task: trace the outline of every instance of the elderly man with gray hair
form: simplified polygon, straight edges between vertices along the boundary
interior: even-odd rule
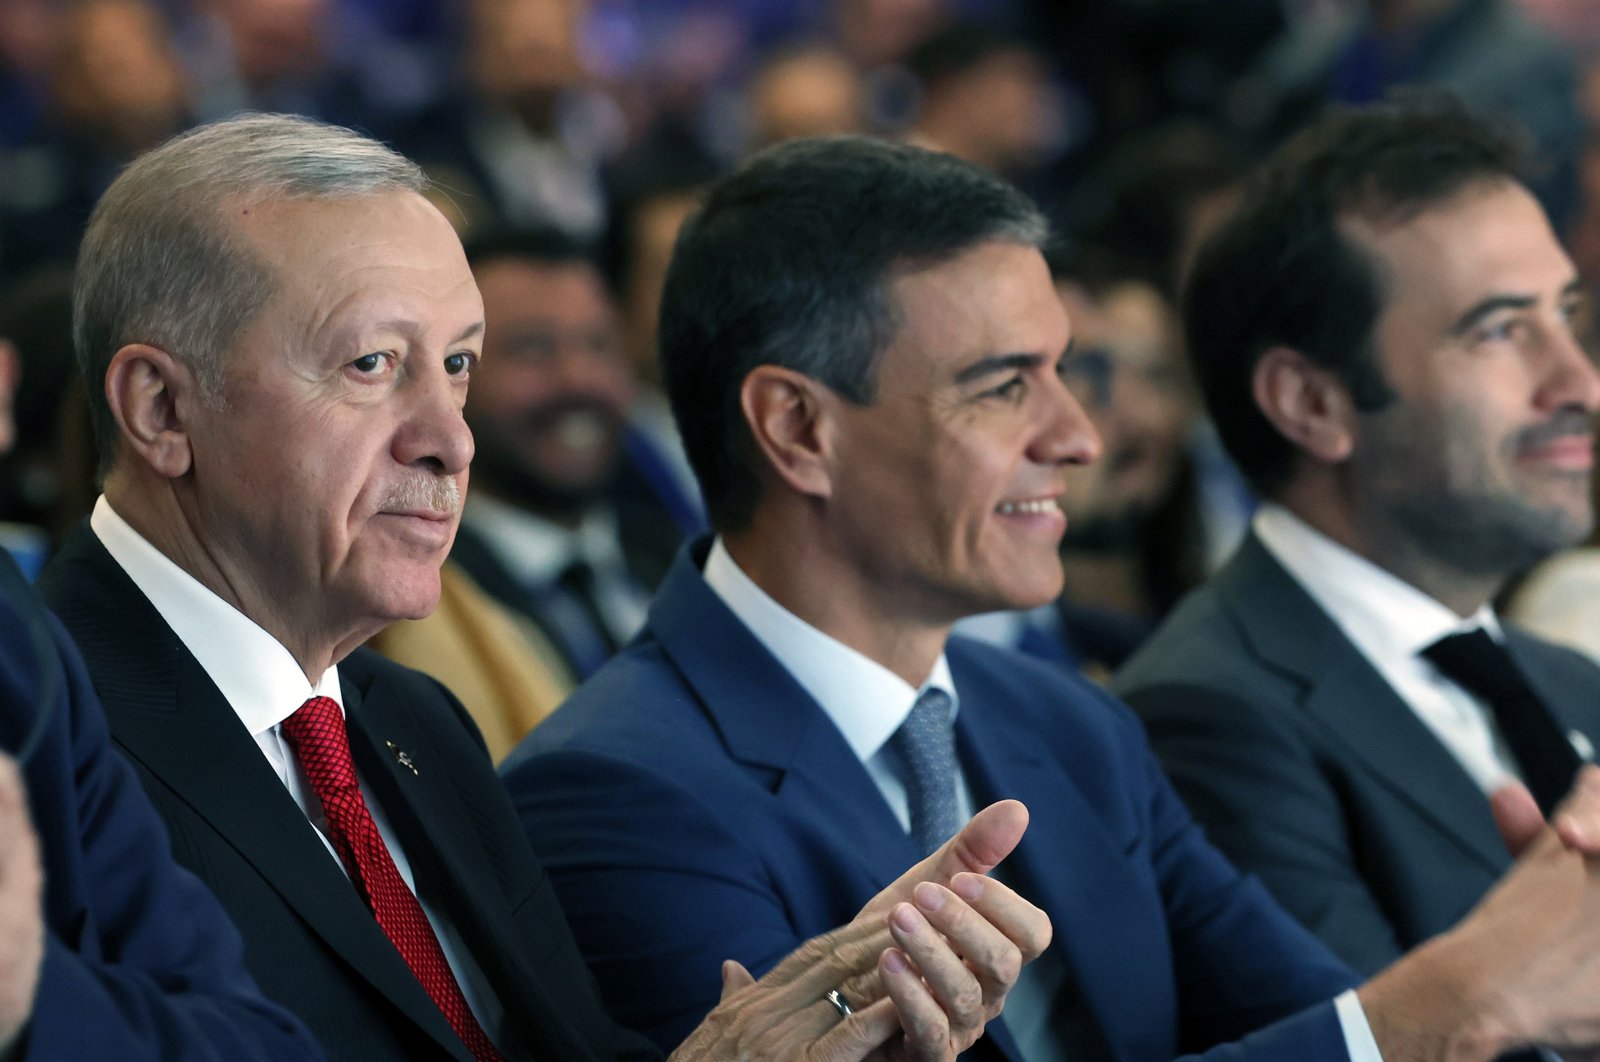
[[[294,118],[253,115],[197,130],[141,158],[107,191],[86,232],[76,284],[75,338],[103,456],[104,496],[40,581],[47,598],[81,646],[116,736],[167,823],[177,857],[212,887],[244,933],[249,966],[268,994],[301,1016],[334,1058],[612,1058],[651,1053],[604,1014],[559,910],[468,716],[443,686],[358,647],[391,620],[428,614],[456,527],[474,444],[460,413],[484,332],[482,303],[454,231],[426,198],[423,177],[409,161],[358,135]],[[864,1058],[884,1043],[889,1057],[948,1058],[974,1041],[1001,1005],[1019,966],[1048,942],[1048,919],[1006,889],[969,908],[946,889],[940,912],[900,919],[918,881],[989,869],[1019,838],[1026,816],[1013,803],[993,810],[867,906],[852,924],[807,947],[758,984],[731,963],[725,1001],[679,1050],[678,1057]]]

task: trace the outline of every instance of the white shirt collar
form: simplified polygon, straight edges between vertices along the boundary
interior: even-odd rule
[[[568,529],[515,506],[478,492],[470,495],[462,520],[481,536],[503,566],[523,585],[540,586],[554,582],[570,563],[581,558],[596,572],[626,572],[625,561],[621,552],[615,515],[603,506],[589,509],[576,529]]]
[[[803,621],[774,600],[740,569],[718,536],[714,541],[702,573],[708,585],[822,707],[861,761],[871,760],[904,722],[922,689],[939,688],[951,696],[953,720],[959,704],[945,655],[941,652],[927,680],[918,690],[886,668]]]
[[[291,653],[270,634],[186,572],[147,541],[113,510],[105,496],[98,498],[89,525],[103,545],[197,660],[252,735],[259,736],[284,720],[312,696],[330,697],[343,706],[336,667],[328,669],[315,684],[310,683]]]
[[[1502,634],[1496,617],[1487,604],[1465,620],[1423,592],[1326,537],[1281,507],[1268,505],[1259,510],[1253,525],[1259,539],[1324,611],[1403,702],[1429,727],[1485,793],[1491,793],[1515,775],[1513,762],[1499,737],[1487,706],[1439,672],[1419,651],[1446,635],[1480,627],[1498,640]]]
[[[1493,609],[1486,603],[1470,617],[1462,618],[1440,602],[1326,536],[1278,504],[1263,504],[1254,519],[1253,530],[1268,549],[1369,659],[1382,660],[1398,656],[1410,658],[1445,635],[1482,627],[1498,641],[1503,637]]]

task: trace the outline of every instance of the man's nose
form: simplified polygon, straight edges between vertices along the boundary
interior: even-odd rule
[[[462,414],[460,390],[447,376],[437,380],[417,381],[406,416],[396,433],[394,448],[395,460],[401,464],[429,466],[444,474],[455,475],[467,469],[474,454],[474,440]]]

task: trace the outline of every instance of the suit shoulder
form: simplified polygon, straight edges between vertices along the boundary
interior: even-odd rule
[[[623,757],[655,758],[666,749],[681,750],[692,742],[695,731],[704,725],[700,703],[684,677],[649,633],[619,653],[574,691],[561,706],[523,739],[512,759],[519,761],[531,756],[576,749]]]
[[[1113,676],[1109,688],[1119,696],[1130,699],[1134,693],[1153,687],[1176,685],[1234,689],[1253,678],[1261,667],[1236,617],[1208,584],[1188,593],[1145,642]]]
[[[1093,738],[1143,741],[1127,707],[1109,692],[1070,668],[1009,649],[958,636],[952,637],[946,650],[964,713],[970,706],[983,711],[989,703],[1003,707],[1003,712],[993,712],[995,723],[1022,726],[1038,734],[1067,735],[1069,740],[1079,742]]]

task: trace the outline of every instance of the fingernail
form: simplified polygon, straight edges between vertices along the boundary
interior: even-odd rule
[[[936,912],[945,904],[945,898],[943,890],[928,882],[918,883],[914,890],[914,898],[918,906],[926,911]]]
[[[904,972],[909,968],[905,955],[896,949],[887,949],[883,954],[883,964],[887,971],[898,974]]]
[[[903,903],[897,906],[891,915],[894,921],[904,932],[915,933],[920,927],[921,917],[911,905]]]
[[[953,891],[964,900],[970,902],[976,901],[983,894],[985,878],[976,874],[964,873],[956,876],[952,884]]]

